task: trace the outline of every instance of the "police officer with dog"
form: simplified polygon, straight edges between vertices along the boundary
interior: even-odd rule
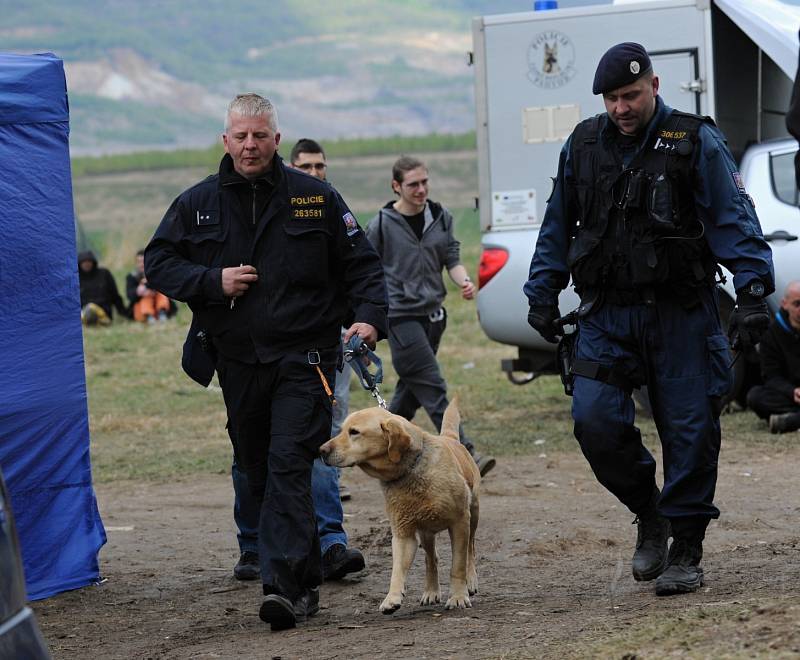
[[[751,200],[723,137],[711,119],[669,109],[658,94],[659,82],[644,46],[628,42],[615,45],[600,58],[592,91],[603,96],[606,112],[579,123],[565,144],[524,290],[530,302],[529,323],[547,340],[555,343],[564,330],[559,321],[558,294],[572,280],[582,302],[576,314],[577,336],[570,356],[573,402],[574,433],[598,480],[637,516],[638,536],[631,568],[636,581],[654,580],[657,596],[696,591],[703,583],[702,545],[708,523],[720,515],[714,500],[721,435],[719,418],[723,399],[731,387],[729,341],[721,327],[715,281],[723,264],[733,275],[738,301],[730,322],[735,350],[751,349],[770,322],[764,297],[774,290],[773,263]],[[632,389],[646,384],[664,455],[664,485],[659,491],[655,478],[655,462],[634,423]]]
[[[149,284],[171,297],[189,303],[194,318],[184,351],[184,367],[197,381],[208,383],[216,369],[224,397],[236,461],[245,472],[250,489],[261,502],[258,541],[264,597],[259,615],[274,631],[292,627],[319,611],[319,585],[322,581],[320,544],[310,490],[312,465],[320,446],[329,438],[335,369],[341,357],[340,334],[344,324],[347,339],[357,334],[370,346],[385,333],[387,304],[381,262],[339,194],[329,184],[285,165],[277,152],[280,139],[276,109],[267,99],[253,93],[236,96],[228,107],[223,138],[226,153],[217,172],[184,192],[170,206],[146,250],[145,267]]]

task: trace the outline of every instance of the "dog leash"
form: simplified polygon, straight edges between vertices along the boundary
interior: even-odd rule
[[[383,380],[383,368],[381,359],[364,343],[362,338],[355,334],[344,344],[344,359],[349,364],[356,374],[363,388],[369,391],[381,408],[387,409],[386,401],[381,397],[378,386]],[[373,376],[369,371],[368,366],[364,362],[364,358],[368,358],[369,362],[376,365],[376,372]]]

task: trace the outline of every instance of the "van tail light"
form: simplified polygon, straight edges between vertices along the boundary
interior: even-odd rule
[[[509,256],[508,251],[502,248],[492,247],[485,247],[482,251],[478,269],[478,280],[479,288],[483,288],[503,267],[507,263]]]

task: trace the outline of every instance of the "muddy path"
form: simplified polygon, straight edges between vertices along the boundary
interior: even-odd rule
[[[792,656],[800,651],[800,534],[797,486],[800,451],[793,449],[767,454],[762,449],[735,447],[724,450],[716,501],[724,516],[710,528],[705,547],[706,586],[696,595],[656,599],[651,584],[635,583],[630,574],[630,558],[636,534],[631,515],[596,483],[582,456],[574,452],[503,459],[483,484],[478,544],[480,590],[471,609],[445,612],[443,607],[419,607],[425,566],[421,550],[412,568],[405,603],[395,615],[383,616],[377,610],[388,586],[391,560],[389,531],[378,484],[356,469],[344,473],[354,497],[345,507],[351,543],[364,551],[368,569],[351,579],[322,585],[320,614],[298,629],[273,634],[259,619],[260,585],[235,582],[231,570],[237,558],[230,479],[221,474],[166,484],[106,484],[96,489],[109,540],[101,554],[103,584],[60,595],[34,605],[54,658],[433,658],[456,657],[655,657],[668,648],[672,656]],[[441,580],[447,580],[450,558],[446,535],[440,535]],[[688,642],[684,625],[700,638]]]

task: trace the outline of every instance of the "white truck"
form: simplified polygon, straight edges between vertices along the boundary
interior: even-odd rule
[[[564,141],[579,121],[604,110],[602,99],[590,93],[596,64],[611,44],[634,40],[646,46],[661,84],[659,92],[668,106],[713,117],[726,136],[773,252],[777,291],[768,301],[774,310],[788,281],[800,278],[800,214],[793,162],[798,143],[787,137],[784,120],[797,67],[800,9],[774,0],[653,0],[640,2],[480,17],[473,20],[473,55],[476,89],[480,221],[483,234],[479,279],[478,310],[481,326],[490,339],[519,348],[518,357],[501,361],[503,369],[515,384],[527,383],[542,373],[555,373],[554,346],[544,341],[526,322],[528,303],[522,291]],[[734,396],[741,400],[754,369],[752,360],[736,360]],[[735,303],[731,274],[721,289],[721,311],[725,322]],[[570,285],[558,299],[562,315],[578,307],[578,298]]]

